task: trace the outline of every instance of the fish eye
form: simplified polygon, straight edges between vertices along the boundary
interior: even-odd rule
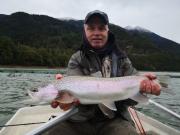
[[[36,88],[31,89],[32,92],[38,92],[38,89]]]

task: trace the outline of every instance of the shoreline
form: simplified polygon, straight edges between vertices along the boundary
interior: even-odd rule
[[[49,70],[47,69],[52,70],[66,70],[67,67],[55,67],[41,66],[25,66],[15,65],[11,66],[7,65],[0,65],[0,70],[5,69],[10,69],[14,70],[19,69],[23,69],[27,70],[25,69],[29,70],[27,69],[32,70],[37,70],[35,69],[40,70],[40,69],[43,70]],[[155,71],[143,70],[137,70],[140,72],[171,72],[180,73],[180,71],[163,71],[159,70]]]
[[[7,69],[7,68],[11,69],[15,68],[14,69],[18,68],[19,70],[20,68],[27,69],[66,69],[66,67],[56,67],[42,66],[28,66],[14,65],[9,66],[11,65],[0,65],[0,69],[4,68]]]
[[[38,66],[0,66],[0,73],[40,73],[51,74],[55,74],[59,73],[63,74],[66,73],[66,67],[55,67],[51,68],[53,67]]]
[[[0,73],[4,72],[17,73],[48,73],[52,74],[57,73],[63,73],[64,75],[65,71],[66,73],[67,67],[56,67],[40,66],[25,66],[15,65],[11,66],[7,65],[0,65]],[[139,72],[144,73],[150,72],[153,73],[161,73],[163,75],[165,74],[166,76],[168,72],[168,76],[170,74],[173,74],[169,76],[175,77],[174,76],[174,74],[178,74],[178,78],[180,75],[180,71],[150,71],[142,70],[138,70]]]

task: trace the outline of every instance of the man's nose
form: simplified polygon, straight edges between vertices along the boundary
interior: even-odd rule
[[[95,29],[93,32],[94,35],[99,35],[100,34],[100,30],[99,29]]]

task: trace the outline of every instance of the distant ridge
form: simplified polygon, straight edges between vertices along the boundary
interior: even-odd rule
[[[137,35],[136,34],[140,36],[145,36],[151,40],[153,44],[157,46],[159,48],[165,50],[169,52],[171,52],[175,53],[180,54],[180,44],[173,41],[160,36],[152,32],[151,31],[141,27],[138,26],[134,27],[128,26],[124,28],[130,33],[131,34]]]

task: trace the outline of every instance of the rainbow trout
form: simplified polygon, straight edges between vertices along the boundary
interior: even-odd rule
[[[130,98],[138,102],[147,102],[148,100],[149,99],[145,96],[139,93],[140,87],[140,83],[145,79],[149,79],[145,76],[127,76],[123,77],[105,78],[90,77],[84,76],[66,76],[68,77],[63,77],[63,78],[47,85],[47,86],[40,87],[31,91],[28,91],[28,93],[33,100],[34,102],[45,103],[51,102],[53,100],[57,100],[58,102],[65,103],[71,103],[75,101],[79,101],[82,104],[102,104],[112,110],[116,110],[116,108],[113,101],[117,101],[126,99]]]

